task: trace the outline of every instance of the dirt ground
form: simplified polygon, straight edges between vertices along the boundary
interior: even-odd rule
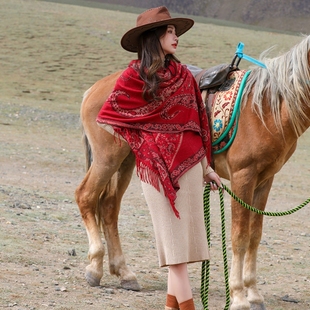
[[[106,267],[100,287],[90,288],[83,277],[87,263],[88,240],[74,198],[74,191],[84,175],[84,156],[79,125],[79,108],[83,92],[101,77],[124,67],[133,56],[120,49],[119,39],[123,32],[135,24],[136,15],[96,9],[30,0],[8,0],[1,2],[0,15],[0,112],[0,309],[12,308],[17,310],[36,309],[163,309],[166,291],[166,269],[158,268],[151,221],[138,180],[135,175],[124,197],[119,223],[121,239],[127,262],[136,274],[142,289],[139,293],[120,289],[118,279],[110,275]],[[279,218],[266,217],[259,255],[258,270],[258,282],[268,310],[310,310],[310,277],[309,273],[310,237],[309,222],[310,210],[308,206],[295,214]],[[245,41],[246,53],[255,57],[266,48],[278,43],[280,49],[286,49],[301,39],[295,36],[202,24],[196,24],[191,35],[182,36],[179,56],[184,62],[206,67],[231,60],[236,45],[241,40]],[[310,151],[310,135],[309,130],[300,140],[297,151],[276,177],[268,204],[268,211],[284,211],[297,206],[309,197],[310,171],[308,155]],[[212,194],[211,279],[209,299],[210,309],[224,309],[225,299],[219,206],[218,194]],[[202,309],[200,298],[200,264],[192,264],[190,268],[191,280],[197,309]],[[225,194],[228,264],[231,260],[229,239],[230,223],[229,196]]]

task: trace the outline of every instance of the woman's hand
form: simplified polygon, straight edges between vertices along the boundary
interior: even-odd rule
[[[217,189],[222,187],[221,180],[217,173],[213,171],[214,172],[211,172],[206,175],[205,174],[204,180],[205,184],[210,183],[211,189],[212,190],[217,190]]]

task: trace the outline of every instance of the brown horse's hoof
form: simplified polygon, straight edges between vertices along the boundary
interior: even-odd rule
[[[265,303],[256,304],[258,303],[251,303],[250,310],[266,310],[266,308],[264,304]]]
[[[121,286],[123,289],[135,291],[140,291],[141,289],[140,285],[138,284],[137,280],[122,280],[121,282]]]
[[[99,279],[94,277],[93,274],[89,273],[91,272],[86,272],[85,275],[85,277],[89,285],[92,287],[100,286],[100,277]]]

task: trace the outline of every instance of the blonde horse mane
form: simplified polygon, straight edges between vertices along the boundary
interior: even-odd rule
[[[300,136],[303,130],[302,123],[309,118],[304,111],[305,105],[310,105],[310,71],[309,66],[310,36],[306,36],[300,43],[296,45],[284,54],[275,58],[269,58],[265,57],[268,50],[262,54],[261,59],[266,65],[267,69],[261,68],[257,68],[253,69],[248,79],[244,92],[243,99],[244,104],[251,92],[253,96],[252,107],[264,123],[263,106],[263,101],[264,97],[268,101],[277,126],[281,129],[281,117],[280,113],[281,103],[285,104],[290,119],[296,134]]]

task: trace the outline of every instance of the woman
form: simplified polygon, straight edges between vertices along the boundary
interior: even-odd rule
[[[137,173],[142,182],[142,187],[152,218],[160,266],[169,266],[167,289],[166,309],[195,309],[187,268],[188,263],[201,261],[209,259],[208,247],[203,218],[203,184],[211,181],[211,189],[215,190],[221,186],[220,178],[209,165],[211,158],[211,145],[208,122],[198,87],[192,75],[185,66],[181,64],[174,55],[178,45],[178,37],[193,27],[193,20],[185,18],[171,18],[166,7],[151,8],[138,16],[136,26],[125,34],[121,40],[121,44],[124,49],[138,54],[138,59],[132,61],[117,81],[113,91],[99,113],[97,120],[99,125],[129,144],[136,157]]]

